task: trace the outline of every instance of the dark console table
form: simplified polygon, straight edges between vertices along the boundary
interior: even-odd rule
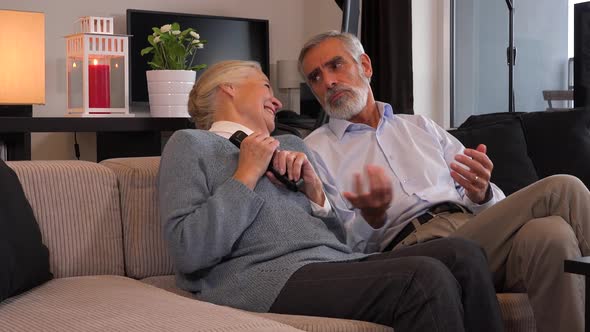
[[[97,156],[97,162],[108,158],[125,157],[156,156],[161,154],[161,132],[170,132],[181,129],[194,128],[193,123],[187,118],[153,118],[148,116],[138,117],[86,118],[72,118],[60,117],[56,118],[42,117],[0,117],[0,139],[7,147],[7,160],[31,160],[31,133],[36,132],[96,132]]]

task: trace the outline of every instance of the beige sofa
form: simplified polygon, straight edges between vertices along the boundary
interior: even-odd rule
[[[172,263],[166,252],[159,221],[155,186],[160,157],[104,160],[101,164],[79,161],[20,161],[6,163],[17,173],[39,224],[44,242],[50,251],[50,264],[54,279],[25,293],[0,302],[0,331],[230,331],[393,331],[387,327],[364,322],[315,317],[251,313],[192,299],[190,294],[177,289],[174,284]]]
[[[17,173],[40,226],[44,242],[49,248],[51,269],[55,278],[44,285],[0,303],[0,331],[281,331],[393,331],[387,327],[364,322],[316,317],[251,313],[191,299],[191,294],[175,288],[172,263],[162,237],[155,186],[160,157],[107,159],[99,164],[80,161],[21,161],[7,163]],[[498,294],[507,331],[535,331],[533,316],[526,294]]]

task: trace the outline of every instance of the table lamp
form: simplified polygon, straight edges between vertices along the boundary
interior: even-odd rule
[[[0,116],[32,117],[32,104],[45,104],[45,18],[44,13],[7,10],[0,10],[0,62],[2,66],[0,73]]]
[[[298,89],[301,82],[301,78],[298,69],[298,64],[297,60],[278,60],[277,63],[278,89],[288,89],[288,102],[287,109],[292,110],[291,105],[291,89]]]

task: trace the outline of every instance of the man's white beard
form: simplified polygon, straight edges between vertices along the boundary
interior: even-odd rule
[[[338,85],[327,93],[324,100],[324,108],[326,113],[331,117],[339,119],[348,120],[361,112],[366,105],[369,91],[369,84],[367,83],[360,87],[354,87],[342,85]],[[335,105],[331,106],[329,101],[331,96],[342,91],[347,91],[335,101]]]

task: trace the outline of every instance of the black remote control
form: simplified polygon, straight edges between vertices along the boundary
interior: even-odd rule
[[[290,190],[295,192],[299,191],[298,186],[302,184],[303,180],[301,179],[296,182],[288,179],[287,175],[282,175],[271,166],[273,162],[272,163],[272,158],[268,166],[268,170],[273,173],[274,176]],[[242,131],[236,131],[229,139],[236,147],[240,148],[242,140],[248,136]]]

